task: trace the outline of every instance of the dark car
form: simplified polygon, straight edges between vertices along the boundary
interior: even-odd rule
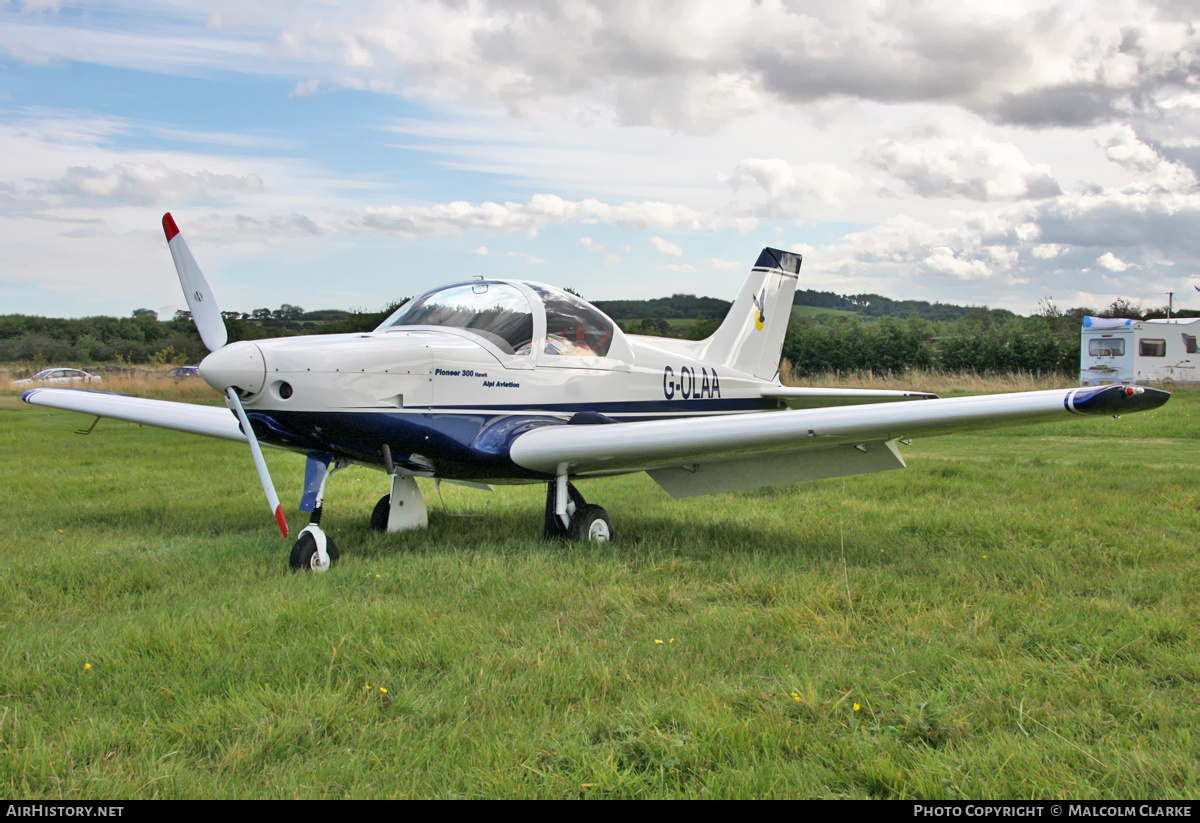
[[[158,378],[159,380],[168,378],[178,380],[188,378],[200,377],[199,371],[197,366],[178,366],[170,369]]]

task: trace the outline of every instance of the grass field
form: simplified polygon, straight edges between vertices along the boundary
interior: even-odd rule
[[[387,536],[367,529],[368,512],[385,489],[383,475],[354,467],[331,478],[324,525],[344,550],[341,564],[325,575],[292,575],[244,447],[110,421],[80,438],[91,418],[24,405],[13,391],[0,391],[0,470],[11,533],[0,572],[0,793],[9,798],[553,797],[1200,798],[1200,657],[1198,637],[1200,393],[1181,391],[1163,408],[1148,414],[917,441],[905,449],[908,470],[675,502],[643,476],[579,484],[585,495],[613,512],[618,541],[600,548],[541,541],[542,487],[426,490],[432,526],[423,533]],[[266,455],[294,527],[303,469],[299,455]],[[988,390],[989,384],[925,375],[910,387],[950,393]],[[207,390],[182,384],[150,389],[195,399]]]

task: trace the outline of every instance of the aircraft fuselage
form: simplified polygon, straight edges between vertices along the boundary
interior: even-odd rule
[[[201,374],[212,386],[237,385],[257,436],[266,443],[293,450],[330,452],[348,460],[383,467],[385,444],[395,465],[414,474],[456,479],[520,482],[545,479],[545,475],[516,466],[508,457],[508,445],[520,434],[539,426],[568,424],[572,420],[592,422],[640,420],[774,410],[783,405],[760,395],[767,381],[707,363],[684,352],[691,342],[623,335],[605,357],[561,356],[540,340],[522,354],[508,354],[471,330],[407,327],[370,333],[286,338],[235,343],[213,353],[201,365]]]

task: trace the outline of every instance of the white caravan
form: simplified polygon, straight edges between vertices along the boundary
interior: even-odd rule
[[[1113,384],[1159,384],[1168,389],[1174,384],[1200,382],[1197,366],[1200,360],[1196,345],[1200,334],[1200,318],[1141,320],[1084,316],[1081,343],[1081,386],[1099,386]]]

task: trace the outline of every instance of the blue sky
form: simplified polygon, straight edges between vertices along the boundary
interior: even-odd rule
[[[568,285],[593,299],[696,293],[731,298],[763,244],[803,252],[802,288],[1035,310],[1040,299],[1102,308],[1118,296],[1159,307],[1174,290],[1177,306],[1200,306],[1200,239],[1200,14],[1185,2],[909,3],[698,0],[689,3],[485,0],[454,2],[212,2],[200,13],[183,3],[29,1],[0,4],[0,313],[125,315],[142,306],[169,313],[183,304],[158,221],[172,211],[224,307],[379,308],[393,300],[478,273]]]

